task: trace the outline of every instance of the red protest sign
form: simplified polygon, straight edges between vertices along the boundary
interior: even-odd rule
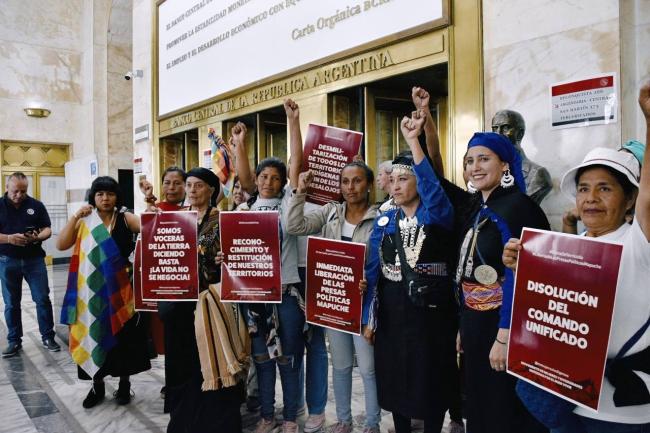
[[[519,254],[508,349],[508,372],[576,404],[597,410],[605,368],[622,249],[622,245],[585,237],[524,228],[522,235],[523,250]]]
[[[221,289],[220,295],[222,302],[265,302],[278,303],[282,301],[281,262],[280,248],[279,215],[278,211],[247,211],[243,212],[220,212],[221,244],[221,250],[225,256],[222,264]]]
[[[352,162],[354,157],[358,154],[363,138],[363,133],[332,127],[310,124],[305,141],[303,161],[303,169],[312,171],[315,177],[307,191],[307,201],[320,205],[326,204],[332,201],[340,201],[340,176],[342,169],[347,163]]]
[[[199,289],[197,243],[197,213],[192,211],[171,211],[162,213],[145,213],[141,214],[142,262],[141,282],[142,286],[142,300],[149,301],[171,300],[176,301],[197,301]]]
[[[157,302],[153,301],[144,301],[142,298],[141,269],[141,240],[137,239],[135,247],[134,262],[133,291],[134,289],[134,301],[135,311],[156,312],[157,310]]]
[[[365,251],[365,244],[319,238],[310,236],[307,243],[306,286],[305,304],[306,314],[306,320],[310,323],[354,334],[360,335],[361,331],[362,303],[362,296],[359,290],[359,283],[363,278]]]

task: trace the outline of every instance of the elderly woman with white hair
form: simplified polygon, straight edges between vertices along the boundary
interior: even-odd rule
[[[623,249],[608,354],[609,361],[601,394],[598,413],[578,406],[553,433],[639,433],[650,432],[650,333],[648,329],[650,322],[650,225],[650,157],[646,152],[640,174],[639,165],[633,156],[627,153],[604,148],[597,148],[589,152],[581,164],[567,172],[562,181],[561,190],[575,199],[576,208],[586,230],[583,235],[623,243]],[[504,249],[503,260],[506,267],[516,268],[518,253],[522,248],[519,239],[511,239]],[[645,118],[650,139],[650,82],[640,90],[639,102]],[[625,215],[633,207],[636,214],[631,225],[626,222]]]

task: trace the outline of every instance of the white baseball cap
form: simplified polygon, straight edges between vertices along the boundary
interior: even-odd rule
[[[638,188],[640,175],[639,164],[633,155],[628,152],[617,151],[609,148],[599,147],[590,151],[583,160],[582,163],[566,172],[563,177],[561,183],[561,191],[573,200],[575,199],[577,193],[576,186],[576,176],[579,169],[595,165],[601,165],[609,167],[624,175],[630,182],[634,186]]]

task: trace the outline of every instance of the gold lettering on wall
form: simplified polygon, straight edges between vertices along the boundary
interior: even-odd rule
[[[280,98],[284,98],[303,91],[331,84],[341,80],[357,77],[367,73],[384,69],[396,65],[388,48],[380,51],[353,58],[346,62],[333,64],[282,80],[222,101],[216,102],[190,112],[178,115],[164,121],[169,127],[161,130],[173,129],[253,105]]]

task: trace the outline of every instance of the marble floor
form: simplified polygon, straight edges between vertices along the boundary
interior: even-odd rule
[[[107,398],[103,403],[90,410],[83,409],[81,403],[89,388],[88,383],[77,380],[76,368],[67,351],[67,328],[57,324],[57,340],[64,350],[57,353],[48,352],[42,345],[35,314],[35,309],[28,288],[23,286],[23,348],[18,356],[0,360],[0,433],[91,433],[143,432],[160,433],[165,432],[169,417],[163,413],[163,403],[159,392],[164,382],[163,357],[152,360],[152,370],[132,377],[131,382],[135,396],[128,406],[119,406],[114,403],[111,396],[117,386],[117,379],[107,379]],[[55,320],[58,320],[67,276],[67,266],[57,265],[48,269],[53,296]],[[355,432],[361,432],[363,421],[363,388],[360,376],[355,368],[353,375],[353,394],[352,409],[355,416]],[[336,421],[334,400],[330,381],[328,405],[326,409],[327,423],[325,430]],[[242,406],[242,414],[246,433],[253,431],[259,414],[246,411]],[[392,425],[392,417],[385,411],[382,415],[381,431],[386,433]],[[5,348],[7,331],[3,316],[0,320],[0,347]],[[279,382],[275,400],[281,401]],[[442,432],[447,432],[448,418]],[[0,302],[0,309],[4,311],[4,304]],[[305,415],[298,422],[304,423]]]

